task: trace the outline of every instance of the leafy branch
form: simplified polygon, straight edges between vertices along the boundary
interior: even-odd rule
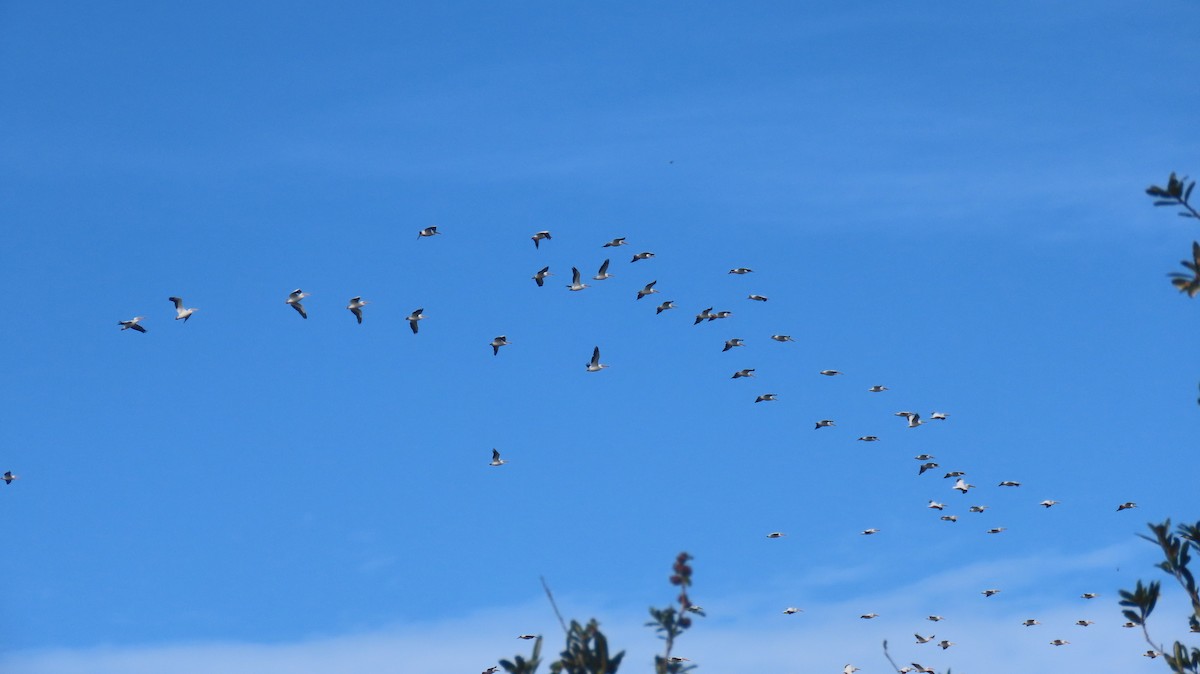
[[[653,620],[645,624],[655,628],[659,635],[665,642],[664,654],[655,656],[655,674],[680,674],[695,669],[695,665],[686,665],[687,659],[671,655],[675,640],[691,627],[692,619],[687,613],[696,613],[703,616],[703,611],[692,604],[686,590],[691,584],[692,567],[687,563],[693,559],[687,552],[680,552],[676,559],[670,579],[671,584],[681,588],[678,598],[679,608],[672,606],[662,609],[650,607],[649,611]]]
[[[1200,521],[1193,525],[1180,525],[1175,532],[1171,532],[1171,522],[1168,520],[1160,524],[1148,524],[1153,536],[1140,535],[1145,539],[1159,546],[1165,559],[1156,566],[1175,579],[1185,592],[1191,602],[1192,614],[1187,618],[1191,632],[1200,632],[1200,590],[1189,567],[1193,552],[1200,552]],[[1158,580],[1145,585],[1140,580],[1133,591],[1120,590],[1120,605],[1124,607],[1123,614],[1130,622],[1141,627],[1146,640],[1154,651],[1161,654],[1172,671],[1177,674],[1200,674],[1200,648],[1190,648],[1179,642],[1175,642],[1170,652],[1151,638],[1147,626],[1147,620],[1155,608],[1162,589]]]

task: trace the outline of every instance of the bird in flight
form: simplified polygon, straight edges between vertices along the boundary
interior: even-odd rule
[[[932,635],[925,637],[919,634],[914,634],[917,644],[923,644],[928,643],[932,641],[936,638],[936,635]]]
[[[943,476],[944,480],[952,477],[957,478],[965,475],[965,472],[961,471],[952,471],[947,473]]]
[[[418,333],[418,322],[426,317],[423,313],[423,308],[418,308],[411,313],[406,319],[409,323],[411,329],[414,335]]]
[[[508,461],[501,458],[499,451],[493,447],[492,454],[492,459],[489,465],[492,466],[500,466],[506,464]]]
[[[1075,624],[1079,626],[1086,627],[1095,623],[1090,620],[1078,620]]]
[[[755,371],[754,367],[749,369],[743,369],[735,372],[732,376],[733,379],[748,377],[753,377]]]
[[[494,351],[494,356],[498,354],[500,347],[509,345],[506,336],[501,335],[494,338],[490,344]]]
[[[1006,527],[995,527],[990,529],[985,533],[992,534],[996,534],[1001,533],[1006,530]]]
[[[860,619],[873,619],[879,616],[879,614],[875,613],[867,613],[869,614],[864,614],[860,615]]]
[[[1005,487],[1019,487],[1021,483],[1013,481],[1006,481],[999,482],[998,486]]]
[[[785,536],[785,534],[781,532],[771,532],[767,534],[767,538],[773,538],[771,539],[779,538]]]
[[[292,291],[285,302],[294,309],[305,319],[307,319],[307,314],[301,300],[311,295],[298,288]]]
[[[612,241],[606,243],[601,247],[618,247],[623,245],[627,245],[626,241],[626,237],[620,237],[612,240]]]
[[[926,462],[919,467],[919,475],[929,470],[939,467],[938,463],[930,462]]]
[[[646,296],[660,292],[653,288],[657,282],[656,280],[645,285],[643,289],[639,290],[637,294],[637,299],[639,300]]]
[[[835,421],[828,419],[824,419],[816,422],[814,430],[819,429],[823,427],[831,427],[835,426]]]
[[[710,307],[703,310],[703,311],[696,315],[694,325],[697,325],[706,320],[711,319],[712,315],[712,311],[713,307]]]
[[[854,672],[860,671],[860,668],[856,667],[851,664],[846,664],[843,670],[843,674],[854,674]]]
[[[1001,590],[997,589],[987,589],[981,592],[985,597],[990,597],[1001,592]]]
[[[631,263],[641,260],[649,259],[655,257],[655,254],[651,252],[640,252],[642,253],[635,254],[631,260]]]
[[[193,315],[197,308],[185,308],[181,297],[170,297],[167,299],[174,304],[176,312],[176,320],[182,320],[186,323],[192,314]]]
[[[872,435],[865,435],[867,436],[862,436],[856,439],[859,441],[874,442],[879,441],[879,437]]]
[[[968,511],[972,513],[983,513],[990,506],[982,505],[983,506],[978,505],[970,506]]]
[[[710,321],[727,318],[732,315],[732,311],[720,311],[715,313],[712,313],[706,318]]]
[[[771,393],[766,394],[760,395],[756,398],[755,403],[766,401],[777,401],[777,394]]]
[[[536,248],[540,248],[540,241],[544,239],[549,241],[552,237],[550,232],[545,230],[538,232],[531,236]]]
[[[354,297],[349,302],[346,308],[354,315],[357,320],[358,324],[361,324],[363,320],[362,307],[369,303],[361,299],[361,297]]]
[[[889,390],[888,387],[880,385],[874,385],[867,390],[870,392],[881,392]]]
[[[607,272],[610,264],[610,259],[606,259],[600,266],[597,274],[593,276],[593,280],[603,281],[613,276]]]
[[[794,342],[795,340],[789,335],[782,335],[776,334],[769,337],[775,341],[782,342]]]
[[[747,299],[755,301],[767,302],[769,298],[765,296],[757,294],[750,294]]]
[[[1042,501],[1038,505],[1044,506],[1045,508],[1049,508],[1060,503],[1059,501],[1047,499]]]
[[[861,531],[859,535],[872,535],[878,533],[880,530],[876,528],[871,528]]]
[[[423,229],[418,232],[418,239],[425,237],[430,237],[441,233],[437,231],[437,226],[431,226]]]
[[[1080,598],[1087,599],[1093,599],[1097,597],[1099,595],[1096,593],[1083,593]]]
[[[932,420],[946,420],[948,416],[948,413],[936,412],[936,411],[931,413],[930,418]]]
[[[592,357],[585,369],[589,372],[597,372],[610,366],[600,363],[600,351],[598,346],[595,346]]]
[[[676,307],[673,301],[668,300],[660,304],[656,309],[656,315],[661,313],[667,310],[676,308]]]
[[[146,329],[140,325],[140,321],[144,320],[146,317],[138,316],[129,320],[121,321],[117,324],[122,325],[121,329],[122,331],[130,329],[143,333],[146,333]]]
[[[796,607],[788,607],[783,610],[783,614],[791,615],[800,612],[804,610]]]
[[[918,413],[905,411],[895,413],[895,416],[898,416],[907,418],[908,424],[908,428],[914,428],[925,423],[920,419],[920,415]]]
[[[937,458],[933,455],[925,454],[921,454],[913,458],[916,460],[921,461],[928,461]]]
[[[939,622],[944,620],[944,617],[939,615],[929,615],[926,619],[933,622]]]
[[[934,500],[930,500],[927,507],[933,509],[944,510],[945,505],[941,503]]]
[[[743,267],[739,268],[732,269],[727,273],[732,274],[743,275],[748,273],[752,273],[752,269]]]
[[[1117,512],[1124,510],[1135,508],[1137,507],[1137,504],[1133,502],[1128,502],[1118,505]]]
[[[6,471],[0,478],[7,484],[11,484],[15,480],[19,479],[19,476],[15,474],[11,471]]]
[[[956,515],[944,515],[940,517],[940,520],[955,523],[957,522],[958,518]]]
[[[736,347],[744,346],[744,341],[740,338],[733,338],[726,341],[724,347],[722,351],[724,352]]]
[[[1038,620],[1034,619],[1025,619],[1021,624],[1026,627],[1033,626],[1041,624]]]
[[[571,291],[579,291],[585,288],[589,287],[589,285],[581,282],[581,275],[579,271],[576,267],[572,267],[572,283],[566,287]]]
[[[517,639],[527,640],[537,638],[537,635],[527,634],[521,634],[523,635],[518,635]]]
[[[976,485],[967,484],[962,478],[958,478],[955,484],[952,488],[956,490],[959,490],[962,494],[966,494],[970,488],[972,488]]]
[[[1058,646],[1067,645],[1071,642],[1064,640],[1060,639],[1056,639],[1049,642],[1051,645]]]
[[[540,288],[544,285],[544,279],[549,276],[554,275],[549,271],[550,267],[549,266],[545,266],[535,274],[532,278]]]
[[[947,640],[943,640],[936,645],[940,647],[945,650],[956,644]]]
[[[829,377],[836,376],[844,374],[840,371],[827,369],[828,370],[823,370],[818,373],[825,376],[831,376]]]

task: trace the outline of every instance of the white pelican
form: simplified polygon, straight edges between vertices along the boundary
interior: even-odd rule
[[[501,335],[494,338],[490,344],[494,351],[494,356],[498,354],[500,347],[509,345],[509,343],[504,335]]]
[[[618,247],[624,245],[628,245],[626,241],[626,237],[620,237],[616,238],[609,242],[604,244],[603,247]]]
[[[824,419],[816,422],[814,430],[819,429],[823,427],[831,427],[835,426],[835,421],[828,419]]]
[[[766,401],[777,401],[777,394],[772,393],[768,393],[759,396],[756,398],[755,403]]]
[[[1088,620],[1077,620],[1075,625],[1086,627],[1094,624],[1094,621]]]
[[[945,504],[938,502],[934,500],[930,500],[927,507],[932,509],[936,509],[940,511],[945,509]]]
[[[198,308],[185,308],[181,297],[170,297],[167,299],[174,304],[177,315],[175,320],[182,320],[186,323],[190,317]]]
[[[733,374],[731,378],[735,379],[739,378],[748,377],[754,377],[755,368],[750,369],[744,369],[737,371]]]
[[[930,419],[933,420],[946,420],[948,416],[948,413],[938,412],[931,412]]]
[[[861,531],[859,535],[872,535],[878,533],[880,530],[876,528],[871,528]]]
[[[732,311],[719,311],[711,314],[707,317],[709,321],[728,318],[732,315]]]
[[[828,370],[823,370],[818,373],[825,376],[831,376],[829,377],[836,376],[844,374],[840,371],[827,369]]]
[[[860,671],[860,668],[856,667],[851,664],[846,664],[843,670],[843,674],[854,674],[854,672]]]
[[[915,460],[922,461],[928,461],[937,458],[933,455],[927,454],[921,454],[914,457]]]
[[[640,252],[642,253],[635,254],[631,260],[631,262],[635,262],[640,260],[649,259],[655,257],[655,254],[651,252]]]
[[[1026,627],[1033,626],[1042,624],[1038,620],[1034,619],[1025,619],[1021,624]]]
[[[545,266],[535,274],[532,278],[540,288],[544,285],[544,279],[549,276],[554,275],[549,271],[550,267],[549,266]]]
[[[418,308],[411,313],[407,318],[411,329],[414,335],[418,333],[418,322],[426,317],[423,313],[423,308]]]
[[[1049,508],[1060,503],[1059,501],[1047,499],[1042,501],[1038,505],[1044,506],[1045,508]]]
[[[889,390],[888,387],[880,385],[874,385],[867,390],[870,392],[881,392]]]
[[[418,239],[425,237],[430,237],[439,234],[436,226],[431,226],[423,229],[419,231],[418,235]]]
[[[660,304],[656,309],[656,315],[661,313],[667,310],[676,308],[676,307],[673,301],[668,300]]]
[[[1006,527],[995,527],[990,529],[985,533],[992,534],[996,534],[1001,533],[1006,530]]]
[[[767,538],[779,538],[784,536],[787,535],[781,532],[771,532],[767,534]]]
[[[581,275],[579,271],[576,267],[572,267],[572,283],[566,287],[572,291],[579,291],[585,288],[589,287],[589,285],[581,282]]]
[[[965,494],[972,488],[976,485],[967,484],[962,478],[958,478],[955,485],[951,488],[959,491],[963,494]]]
[[[660,292],[653,287],[658,282],[655,280],[645,285],[643,289],[638,291],[637,295],[637,299],[639,300],[646,296],[652,294]]]
[[[775,335],[771,335],[770,338],[776,341],[781,342],[794,342],[795,340],[789,335],[781,335],[777,334]]]
[[[543,231],[538,232],[531,236],[536,248],[540,248],[540,240],[551,240],[551,232],[543,230]]]
[[[19,479],[19,475],[14,474],[12,471],[6,471],[0,478],[7,484],[11,484],[15,480]]]
[[[1071,642],[1064,640],[1060,639],[1056,639],[1049,642],[1051,645],[1058,646],[1067,645]]]
[[[747,268],[742,267],[740,268],[731,269],[728,273],[731,274],[743,275],[751,272],[754,270]]]
[[[696,325],[706,320],[711,319],[713,306],[705,309],[696,316],[694,323]]]
[[[1006,481],[999,482],[998,486],[1007,487],[1019,487],[1021,483],[1013,481]]]
[[[146,318],[138,315],[137,317],[124,321],[119,321],[118,324],[122,326],[121,329],[122,331],[130,329],[143,333],[146,333],[146,329],[138,323]]]
[[[872,435],[865,435],[867,436],[862,436],[856,439],[859,441],[874,442],[879,441],[879,437]]]
[[[919,634],[914,634],[917,644],[923,644],[928,643],[932,641],[936,638],[936,635],[931,635],[927,637],[924,637]]]
[[[606,259],[601,265],[598,271],[597,275],[593,276],[593,280],[603,281],[613,276],[607,272],[610,264],[610,259]]]
[[[932,462],[926,462],[919,467],[919,475],[929,470],[939,467],[938,463]]]
[[[518,639],[526,640],[533,639],[537,638],[537,635],[527,634],[521,634],[523,635],[518,635]]]
[[[307,314],[301,300],[311,295],[298,288],[289,294],[286,303],[294,309],[305,319],[307,319]]]
[[[1125,502],[1127,503],[1120,504],[1117,509],[1117,513],[1123,510],[1134,508],[1137,507],[1137,504],[1133,502]]]
[[[936,645],[940,647],[945,650],[956,644],[947,640],[943,640]]]
[[[788,607],[783,610],[783,614],[791,615],[800,612],[804,610],[796,607]]]
[[[860,615],[860,619],[873,619],[879,616],[879,614],[875,613],[867,613],[869,614],[864,614]]]
[[[944,620],[944,617],[939,615],[929,615],[926,619],[933,622],[939,622]]]
[[[488,464],[491,466],[500,466],[504,464],[508,463],[508,461],[500,458],[500,454],[497,449],[493,448],[492,453],[492,461]]]
[[[349,302],[346,308],[351,311],[356,318],[358,323],[361,324],[363,320],[362,307],[369,303],[368,301],[364,301],[359,297],[354,297]]]
[[[974,505],[969,507],[969,512],[974,513],[982,513],[991,506],[984,505]]]
[[[1083,593],[1080,598],[1087,599],[1093,599],[1097,597],[1099,595],[1096,593]]]
[[[961,471],[952,471],[947,473],[943,476],[944,480],[952,477],[957,478],[965,475],[965,472]]]
[[[981,592],[985,597],[990,597],[1001,592],[1001,590],[997,589],[987,589]]]
[[[586,366],[586,370],[589,372],[597,372],[605,368],[610,367],[606,364],[602,364],[599,362],[600,358],[600,351],[598,345],[594,349],[592,357],[590,361]]]
[[[744,346],[744,341],[740,338],[733,338],[726,341],[724,347],[722,351],[727,351],[733,348],[738,347]]]
[[[940,520],[955,523],[957,522],[958,518],[956,515],[945,515],[940,517]]]
[[[747,296],[749,300],[764,302],[768,301],[769,298],[765,296],[757,294],[751,294]]]

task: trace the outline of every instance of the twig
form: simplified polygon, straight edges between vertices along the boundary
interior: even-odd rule
[[[884,655],[891,665],[893,669],[900,673],[901,668],[895,663],[888,650],[887,640],[883,640],[883,647]]]
[[[569,634],[569,630],[561,614],[550,589],[543,576],[540,576],[539,578],[556,616],[565,634]]]

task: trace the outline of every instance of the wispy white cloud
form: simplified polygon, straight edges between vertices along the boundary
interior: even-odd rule
[[[780,606],[727,613],[729,608],[764,606],[763,598],[718,597],[704,603],[710,615],[680,641],[676,652],[703,666],[700,671],[778,673],[837,671],[851,662],[867,673],[888,671],[881,645],[886,638],[895,659],[979,674],[1024,671],[1154,671],[1161,665],[1141,656],[1146,647],[1139,630],[1122,628],[1115,594],[1083,601],[1070,586],[1052,596],[1034,596],[1017,584],[1005,589],[1014,591],[987,600],[975,592],[980,583],[1003,570],[1029,569],[1008,577],[1014,584],[1019,575],[1059,577],[1126,558],[1124,546],[1036,559],[1000,559],[925,578],[887,593],[857,594],[835,602],[804,605],[804,613],[785,617]],[[560,646],[556,625],[543,601],[482,611],[457,619],[432,623],[399,624],[360,634],[318,636],[277,644],[219,642],[14,652],[0,661],[0,670],[33,674],[206,674],[217,671],[227,674],[311,674],[333,672],[452,674],[481,671],[501,658],[528,651],[531,645],[514,638],[521,632],[540,631],[548,636],[543,653],[551,657]],[[599,616],[613,646],[628,649],[626,669],[646,672],[659,643],[645,623],[644,608],[602,608],[572,599],[565,603],[585,609],[578,614]],[[913,643],[916,631],[956,643],[949,651]],[[1164,627],[1177,612],[1169,598],[1160,609]],[[924,620],[929,605],[947,619],[936,623]],[[857,615],[870,609],[881,617],[862,621]],[[1026,618],[1036,618],[1043,624],[1028,628],[1019,624]],[[1048,643],[1059,637],[1072,643],[1056,649]],[[1086,629],[1073,623],[1084,618],[1097,622]],[[1180,637],[1174,629],[1162,638]]]

